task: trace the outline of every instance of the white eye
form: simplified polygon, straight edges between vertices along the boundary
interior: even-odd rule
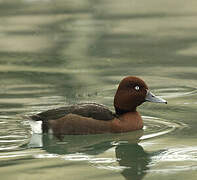
[[[134,89],[137,91],[139,91],[140,87],[139,86],[135,86]]]

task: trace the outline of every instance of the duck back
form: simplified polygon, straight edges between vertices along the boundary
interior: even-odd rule
[[[117,116],[110,110],[105,106],[100,104],[94,103],[82,103],[80,104],[72,105],[58,108],[45,111],[29,117],[35,121],[45,121],[58,119],[68,114],[76,114],[84,117],[88,117],[92,118],[96,120],[101,120],[108,121],[113,119],[113,118]]]

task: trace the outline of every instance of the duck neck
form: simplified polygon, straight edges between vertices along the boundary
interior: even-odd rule
[[[120,116],[126,113],[132,112],[136,112],[136,107],[131,110],[126,110],[119,108],[115,107],[115,111],[118,116]]]

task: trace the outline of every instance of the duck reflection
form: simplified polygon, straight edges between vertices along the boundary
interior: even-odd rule
[[[120,165],[121,166],[128,167],[121,172],[125,179],[129,180],[136,179],[134,180],[139,180],[143,179],[144,176],[149,168],[148,169],[148,165],[150,162],[150,155],[144,151],[144,150],[141,145],[135,144],[124,144],[126,145],[121,145],[116,147],[116,156]]]
[[[143,134],[143,130],[139,130],[139,131],[127,133],[117,134],[110,134],[88,135],[64,135],[66,136],[60,138],[56,137],[51,134],[33,134],[28,145],[28,147],[33,148],[39,147],[44,149],[45,150],[50,153],[59,154],[78,153],[95,154],[99,154],[113,147],[118,145],[120,143],[124,142],[132,144],[134,144],[138,143],[140,138]]]
[[[146,152],[144,150],[138,143],[140,138],[143,134],[143,131],[136,131],[138,132],[127,133],[114,135],[110,134],[101,135],[79,136],[74,135],[66,136],[61,140],[51,135],[42,135],[42,144],[39,145],[49,153],[52,154],[66,155],[70,154],[81,153],[88,155],[97,155],[102,153],[106,151],[111,148],[115,148],[115,155],[117,161],[121,167],[125,167],[121,173],[125,178],[129,180],[134,179],[142,179],[146,173],[146,170],[148,170],[148,165],[150,162],[150,155]],[[33,146],[33,140],[29,145]],[[35,148],[35,143],[34,146]]]

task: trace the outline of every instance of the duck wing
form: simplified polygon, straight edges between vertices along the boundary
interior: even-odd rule
[[[58,119],[65,116],[66,115],[71,113],[74,114],[80,115],[80,116],[92,118],[96,120],[102,120],[107,121],[111,120],[117,116],[105,106],[100,104],[94,103],[82,103],[80,104],[72,105],[49,110],[39,113],[35,115],[30,116],[29,118],[35,121],[42,121],[46,122],[49,120],[53,120]]]

